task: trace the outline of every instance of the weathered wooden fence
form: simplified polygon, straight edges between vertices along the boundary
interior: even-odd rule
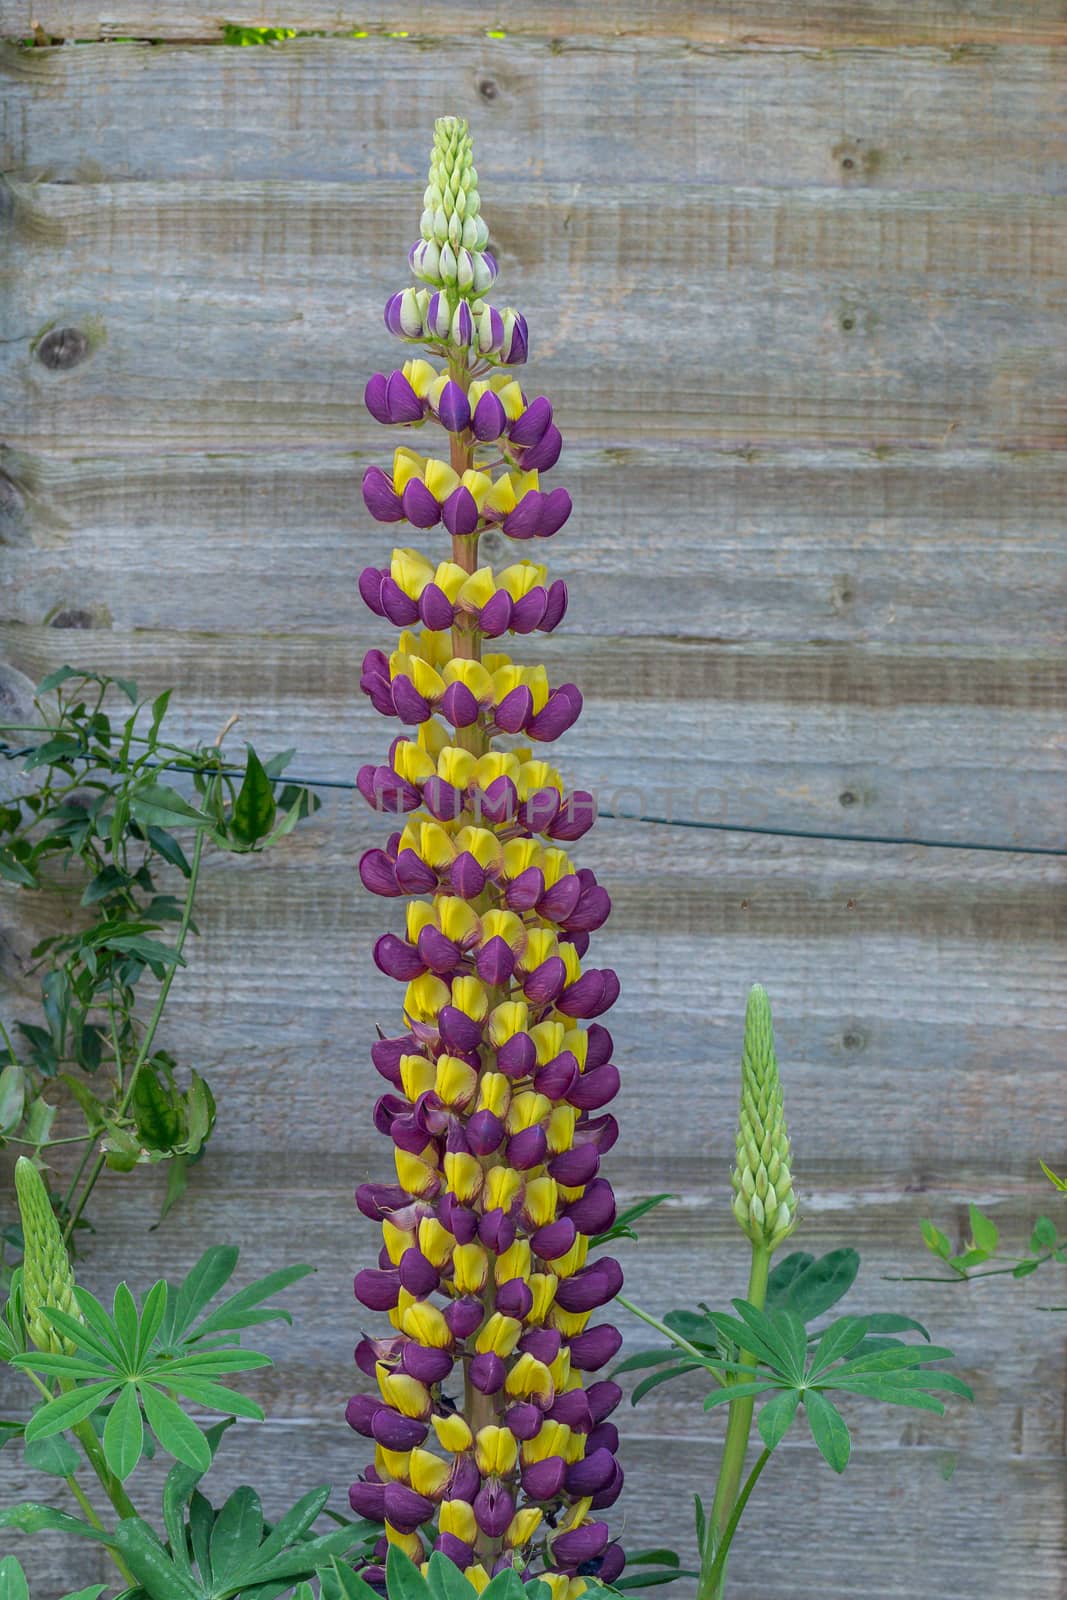
[[[612,1173],[623,1195],[674,1191],[628,1252],[629,1292],[649,1307],[743,1291],[741,1255],[726,1202],[744,991],[758,977],[773,991],[809,1248],[855,1242],[864,1254],[867,1303],[909,1308],[959,1351],[978,1401],[941,1419],[854,1407],[855,1465],[836,1482],[798,1431],[764,1481],[771,1515],[748,1531],[734,1561],[739,1592],[806,1600],[1064,1596],[1064,1322],[1034,1307],[1057,1292],[1004,1281],[952,1290],[880,1280],[925,1269],[917,1219],[931,1213],[963,1238],[968,1197],[982,1201],[1012,1241],[1047,1202],[1035,1158],[1062,1159],[1062,858],[1064,814],[1064,7],[1060,0],[750,0],[745,4],[411,0],[407,6],[298,3],[230,19],[362,35],[300,38],[274,49],[219,46],[221,14],[201,4],[0,0],[4,55],[3,521],[8,708],[47,670],[70,659],[176,687],[187,736],[212,736],[233,710],[257,745],[297,745],[301,772],[347,779],[383,742],[357,687],[359,657],[382,634],[357,601],[355,576],[387,547],[357,499],[361,467],[389,450],[359,403],[365,377],[393,358],[379,306],[404,280],[434,115],[468,114],[508,296],[530,315],[535,383],[556,401],[576,515],[550,554],[573,591],[570,618],[550,653],[588,695],[563,759],[613,810],[803,832],[804,838],[605,820],[585,852],[616,898],[603,948],[625,981],[614,1024],[625,1081]],[[344,794],[270,858],[221,861],[205,889],[202,938],[170,1004],[169,1042],[216,1084],[221,1125],[186,1202],[155,1234],[143,1183],[107,1184],[85,1269],[100,1286],[184,1268],[206,1244],[239,1236],[248,1273],[299,1258],[319,1264],[293,1332],[270,1337],[280,1364],[259,1386],[271,1420],[228,1444],[219,1475],[278,1493],[330,1478],[343,1490],[363,1456],[342,1418],[357,1322],[349,1278],[373,1248],[350,1192],[386,1160],[369,1126],[369,1039],[397,1002],[368,957],[383,912],[360,891],[353,864],[376,828]],[[628,1539],[691,1547],[690,1491],[710,1475],[719,1431],[679,1385],[623,1417]],[[54,1539],[27,1553],[42,1597],[92,1581],[96,1561]],[[31,925],[13,895],[2,950],[10,1011],[26,1013]],[[14,1450],[0,1458],[4,1494],[24,1495],[30,1482]]]

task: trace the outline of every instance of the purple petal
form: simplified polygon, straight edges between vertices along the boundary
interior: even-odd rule
[[[437,974],[448,974],[454,969],[459,959],[460,953],[458,945],[443,934],[435,926],[427,925],[419,933],[417,944],[418,954],[427,968]]]
[[[522,1470],[521,1479],[522,1488],[530,1501],[548,1501],[554,1499],[562,1490],[566,1476],[566,1464],[560,1456],[549,1456],[543,1460],[527,1466]]]
[[[364,401],[366,408],[379,423],[388,424],[392,421],[387,400],[387,380],[383,374],[377,373],[369,379],[364,392]]]
[[[472,1154],[480,1157],[492,1154],[498,1149],[503,1139],[505,1130],[503,1120],[489,1109],[483,1109],[476,1112],[468,1119],[466,1131]]]
[[[385,934],[378,939],[373,948],[373,958],[376,965],[386,976],[405,982],[422,975],[425,970],[425,965],[417,950],[392,934]]]
[[[536,1047],[527,1033],[516,1033],[498,1049],[496,1067],[507,1076],[517,1078],[526,1076],[532,1071],[536,1058]]]
[[[471,1208],[464,1205],[455,1195],[445,1194],[438,1207],[438,1216],[442,1224],[456,1239],[459,1244],[471,1243],[477,1235],[479,1217]],[[465,1337],[454,1328],[457,1337]],[[467,1302],[456,1302],[461,1305]]]
[[[417,725],[426,721],[431,714],[431,703],[416,689],[410,678],[404,674],[400,674],[392,680],[392,696],[396,713],[406,725]]]
[[[592,887],[584,889],[575,910],[567,920],[568,931],[593,931],[603,925],[611,911],[611,902],[606,890],[597,884]]]
[[[378,1397],[366,1394],[358,1394],[348,1401],[345,1414],[348,1425],[357,1432],[366,1437],[373,1437],[371,1424],[374,1415],[383,1403]]]
[[[398,1302],[400,1289],[399,1274],[395,1271],[383,1271],[375,1269],[364,1269],[356,1275],[354,1282],[354,1290],[356,1298],[369,1309],[375,1311],[387,1311],[395,1308]]]
[[[573,1053],[565,1050],[539,1070],[534,1077],[535,1090],[553,1100],[567,1099],[576,1083],[579,1073],[577,1061]],[[573,1180],[560,1178],[559,1181],[569,1184],[573,1182],[584,1182],[584,1179]],[[554,1176],[556,1162],[563,1160],[562,1156],[556,1158],[551,1167]]]
[[[547,604],[547,594],[542,586],[535,586],[515,603],[512,616],[512,626],[517,633],[524,634],[531,632],[542,624]]]
[[[380,593],[382,612],[387,619],[398,626],[405,627],[419,619],[419,605],[404,592],[391,576],[387,575],[382,581]]]
[[[581,694],[574,685],[562,685],[551,693],[544,707],[527,723],[525,731],[529,736],[539,741],[552,741],[559,737],[571,727],[579,716],[582,705]]]
[[[485,1213],[478,1222],[478,1238],[490,1250],[497,1254],[503,1254],[514,1241],[517,1231],[516,1221],[497,1206]]]
[[[401,501],[394,491],[391,481],[379,467],[371,466],[366,469],[362,481],[362,493],[365,504],[372,517],[381,522],[391,523],[402,520],[404,514]]]
[[[548,1165],[548,1173],[565,1187],[571,1188],[587,1185],[596,1176],[600,1163],[600,1155],[595,1145],[591,1143],[574,1147],[556,1156]],[[535,1079],[535,1087],[544,1092],[540,1087],[539,1079]]]
[[[624,1474],[621,1466],[616,1460],[613,1475],[606,1486],[593,1496],[591,1502],[591,1509],[599,1511],[606,1509],[613,1505],[621,1493],[624,1483]],[[611,1549],[618,1550],[619,1546],[612,1546]]]
[[[613,1051],[613,1039],[608,1029],[597,1022],[586,1030],[587,1044],[586,1070],[588,1071],[610,1061]],[[590,879],[594,876],[589,872]],[[582,871],[588,872],[589,868]]]
[[[525,997],[534,1005],[544,1005],[555,1001],[563,989],[566,979],[566,968],[561,957],[549,957],[524,979],[522,987]]]
[[[477,721],[480,710],[478,701],[467,685],[459,681],[454,681],[448,685],[441,700],[440,709],[445,718],[457,728],[465,728],[471,726]]]
[[[542,1164],[547,1148],[547,1136],[543,1127],[535,1125],[512,1136],[508,1141],[505,1154],[508,1165],[520,1172]]]
[[[533,1295],[527,1283],[521,1277],[505,1281],[498,1288],[496,1294],[495,1309],[502,1314],[522,1321],[533,1306]]]
[[[479,978],[488,985],[505,985],[509,980],[514,969],[516,956],[502,936],[496,935],[478,952],[476,963],[476,971]]]
[[[456,608],[436,583],[430,582],[423,591],[418,602],[417,612],[426,626],[435,631],[442,631],[452,625]]]
[[[520,685],[508,692],[495,710],[495,720],[498,727],[504,732],[517,733],[526,727],[532,712],[533,704],[532,692],[527,685]]]
[[[479,441],[488,443],[498,439],[503,433],[506,426],[506,415],[502,402],[492,390],[487,390],[482,394],[475,408],[472,423],[472,431]]]
[[[502,522],[502,530],[507,536],[519,539],[527,539],[535,537],[540,528],[545,497],[539,490],[529,490]]]
[[[476,820],[480,820],[492,827],[514,819],[518,809],[518,796],[514,782],[506,775],[502,774],[492,781],[485,790],[475,794]]]
[[[566,1214],[573,1222],[578,1232],[587,1237],[593,1237],[611,1227],[616,1217],[616,1204],[612,1187],[606,1179],[598,1177],[588,1183],[584,1194],[567,1206]],[[586,1152],[595,1150],[595,1146],[589,1145],[580,1148]]]
[[[400,318],[401,305],[403,297],[402,293],[398,292],[391,296],[386,303],[384,310],[384,319],[387,329],[392,333],[398,336],[404,336]]]
[[[483,1394],[490,1395],[498,1393],[505,1383],[506,1370],[502,1358],[494,1352],[485,1352],[475,1356],[468,1369],[469,1382]]]
[[[447,1350],[423,1346],[411,1340],[405,1345],[401,1359],[401,1366],[405,1372],[428,1386],[442,1381],[448,1377],[454,1365],[453,1357]]]
[[[546,1366],[551,1366],[558,1356],[562,1345],[562,1336],[556,1329],[534,1328],[525,1333],[520,1340],[519,1349],[525,1354],[529,1354]]]
[[[606,1448],[594,1449],[581,1460],[572,1464],[567,1472],[566,1485],[567,1493],[577,1498],[595,1495],[612,1481],[615,1471],[615,1456]]]
[[[596,1111],[613,1100],[619,1091],[619,1068],[609,1061],[600,1067],[586,1068],[567,1097],[572,1106],[577,1106],[580,1111]]]
[[[456,1463],[446,1488],[443,1498],[450,1499],[461,1499],[471,1503],[481,1484],[481,1476],[475,1461],[468,1455],[461,1455],[456,1458]]]
[[[444,1005],[437,1016],[441,1036],[450,1049],[463,1051],[476,1049],[481,1042],[483,1030],[482,1025],[457,1008],[450,1005]]]
[[[596,1371],[614,1358],[622,1344],[622,1335],[611,1324],[603,1324],[587,1330],[569,1340],[572,1368],[579,1371]]]
[[[437,1289],[440,1279],[440,1272],[417,1247],[411,1246],[402,1254],[398,1269],[400,1282],[404,1289],[419,1298],[425,1297]]]
[[[508,883],[505,897],[508,908],[518,911],[532,910],[545,895],[545,882],[543,872],[538,867],[529,867]]]
[[[566,1424],[572,1431],[588,1434],[592,1431],[594,1421],[589,1400],[585,1391],[580,1388],[559,1393],[547,1414],[550,1419]]]
[[[546,494],[540,530],[540,537],[549,537],[556,533],[567,521],[572,511],[572,500],[566,489],[559,487]]]
[[[559,429],[553,423],[547,430],[541,439],[530,449],[525,452],[522,459],[523,470],[536,470],[543,472],[550,470],[557,462],[562,449],[563,440]]]
[[[371,1183],[363,1183],[358,1186],[355,1192],[357,1207],[363,1215],[374,1221],[382,1221],[404,1207],[409,1203],[407,1193],[398,1185],[390,1185]]]
[[[504,363],[511,365],[526,363],[528,352],[528,327],[525,317],[516,312],[510,337],[501,351],[501,358]]]
[[[401,498],[403,514],[413,525],[423,529],[433,527],[441,519],[441,507],[432,493],[421,479],[413,477],[405,485]]]
[[[442,821],[456,821],[462,812],[464,801],[463,793],[433,773],[422,786],[422,800],[426,807],[435,818]]]
[[[381,1523],[385,1516],[385,1484],[360,1480],[350,1486],[349,1495],[349,1503],[356,1515]]]
[[[543,1417],[539,1408],[531,1403],[523,1402],[512,1406],[505,1415],[504,1421],[514,1437],[522,1441],[528,1441],[536,1436],[542,1425]]]
[[[507,631],[512,619],[514,607],[511,597],[506,590],[498,590],[477,615],[479,629],[486,637],[495,638]]]
[[[433,870],[417,856],[414,850],[404,849],[397,858],[395,865],[397,883],[404,894],[414,895],[429,892],[437,888],[437,877]]]
[[[375,1041],[371,1048],[371,1058],[376,1070],[396,1088],[401,1088],[400,1060],[403,1055],[413,1053],[411,1038],[405,1034],[399,1038],[393,1039],[382,1038]]]
[[[470,406],[466,395],[461,387],[450,379],[442,390],[437,407],[437,413],[446,430],[453,433],[461,433],[469,426],[471,419]]]
[[[589,791],[576,790],[568,797],[547,831],[553,839],[571,843],[582,837],[594,825],[597,815],[596,799]]]
[[[454,489],[444,502],[441,513],[444,524],[448,532],[454,536],[467,536],[474,532],[479,520],[479,511],[473,496],[468,488],[461,484]]]
[[[388,572],[371,566],[363,569],[358,580],[358,588],[362,599],[369,609],[378,616],[384,616],[381,604],[381,590],[384,579]]]
[[[540,396],[533,401],[512,425],[509,431],[509,437],[512,443],[521,447],[535,445],[540,441],[552,420],[552,406],[545,396]]]
[[[541,627],[546,632],[553,631],[566,613],[568,601],[568,593],[565,581],[560,579],[553,582],[549,588],[545,613],[541,621]]]
[[[485,1311],[480,1302],[472,1298],[463,1298],[452,1301],[445,1309],[444,1315],[450,1329],[456,1339],[461,1341],[469,1338],[477,1331],[485,1317]]]
[[[552,1261],[566,1254],[573,1245],[577,1236],[577,1231],[574,1222],[568,1217],[563,1217],[541,1227],[531,1237],[531,1249],[541,1260]],[[557,1292],[557,1301],[559,1301],[560,1292],[566,1284],[573,1283],[574,1278],[561,1280]],[[606,1303],[597,1300],[596,1304]]]
[[[386,387],[390,421],[394,423],[408,423],[422,420],[424,413],[423,402],[419,399],[407,378],[399,370],[393,372],[388,379]]]
[[[610,1422],[601,1422],[591,1430],[586,1442],[586,1454],[587,1458],[595,1449],[605,1448],[613,1453],[617,1453],[620,1447],[620,1438],[619,1431],[616,1425]]]
[[[558,813],[561,803],[561,797],[557,789],[551,787],[537,790],[530,794],[523,804],[520,819],[532,833],[545,832]],[[576,903],[581,887],[575,883],[574,903]]]
[[[473,1503],[474,1513],[480,1529],[487,1537],[498,1538],[502,1536],[515,1513],[515,1502],[509,1491],[497,1482],[490,1481],[483,1484]]]
[[[360,878],[365,888],[369,891],[384,897],[396,897],[402,892],[398,886],[394,863],[382,849],[374,849],[367,852],[361,857],[358,868]]]
[[[552,1559],[557,1566],[571,1568],[594,1559],[604,1551],[609,1539],[608,1524],[601,1522],[592,1522],[568,1531],[555,1538],[551,1543]]]
[[[470,852],[462,851],[453,861],[450,872],[450,884],[455,893],[466,900],[476,899],[484,890],[486,879],[485,870]]]
[[[609,1545],[601,1558],[596,1575],[602,1584],[611,1586],[624,1570],[626,1563],[626,1557],[620,1545],[614,1543]],[[596,1509],[603,1509],[597,1505]]]
[[[603,1000],[606,987],[605,970],[589,969],[575,982],[567,986],[558,997],[557,1006],[564,1014],[576,1018],[585,1018],[595,1015]]]
[[[396,1482],[391,1482],[385,1485],[385,1519],[401,1533],[413,1533],[434,1514],[434,1502],[427,1497],[419,1494],[406,1485]]]
[[[570,873],[563,876],[549,889],[538,903],[537,909],[540,916],[560,924],[566,924],[578,905],[582,890],[582,885],[576,874]]]
[[[382,1405],[375,1411],[372,1421],[373,1438],[387,1449],[401,1451],[408,1450],[422,1445],[426,1438],[428,1430],[426,1423],[403,1415],[387,1405]]]
[[[474,1561],[474,1554],[472,1546],[450,1533],[441,1533],[435,1539],[433,1548],[445,1555],[462,1571]],[[614,1550],[619,1546],[613,1546]]]
[[[601,1380],[585,1389],[595,1423],[601,1422],[617,1408],[623,1397],[623,1391],[620,1385],[611,1380]]]

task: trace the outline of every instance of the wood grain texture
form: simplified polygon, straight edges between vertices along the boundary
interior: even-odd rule
[[[354,598],[360,567],[386,561],[394,533],[368,524],[355,486],[395,442],[362,413],[362,382],[394,357],[379,320],[414,233],[430,117],[440,108],[471,116],[506,293],[532,318],[531,383],[551,396],[569,447],[559,470],[576,514],[546,555],[571,588],[571,616],[558,638],[517,642],[516,653],[582,685],[589,708],[558,754],[564,772],[615,811],[572,853],[608,883],[616,909],[595,950],[619,970],[620,1141],[609,1162],[621,1197],[673,1191],[626,1257],[630,1293],[651,1308],[743,1290],[737,1235],[726,1209],[744,992],[759,977],[774,999],[808,1249],[855,1242],[866,1260],[862,1305],[910,1310],[956,1351],[979,1400],[940,1419],[851,1407],[856,1463],[839,1485],[799,1433],[767,1478],[774,1530],[756,1520],[732,1563],[736,1589],[759,1595],[788,1540],[790,1600],[1065,1599],[1063,1323],[1036,1308],[1063,1295],[1043,1280],[952,1288],[894,1280],[928,1270],[917,1222],[931,1215],[962,1245],[975,1198],[1019,1249],[1047,1198],[1036,1157],[1059,1161],[1066,982],[1064,859],[727,833],[626,819],[634,811],[680,820],[1063,848],[1065,564],[1063,3],[762,0],[741,6],[501,3],[492,15],[436,0],[366,12],[304,0],[282,18],[239,12],[228,20],[411,36],[299,40],[278,49],[207,48],[220,17],[207,6],[41,0],[33,16],[56,37],[132,35],[176,42],[4,52],[0,517],[8,656],[0,712],[21,717],[34,679],[68,659],[139,677],[144,692],[175,685],[175,735],[211,740],[232,711],[261,751],[296,745],[295,771],[346,780],[396,732],[371,715],[356,686],[362,651],[392,637]],[[351,1188],[385,1172],[387,1149],[369,1127],[374,1026],[398,1027],[400,991],[372,967],[371,942],[399,910],[360,891],[354,862],[390,830],[349,793],[330,792],[323,812],[267,858],[208,858],[197,942],[168,1006],[164,1043],[215,1086],[220,1123],[187,1200],[158,1233],[147,1232],[160,1178],[104,1181],[83,1271],[95,1288],[184,1270],[210,1242],[239,1237],[245,1277],[299,1257],[321,1269],[298,1293],[298,1327],[263,1335],[280,1366],[252,1379],[272,1421],[231,1440],[217,1482],[257,1479],[272,1511],[317,1480],[346,1486],[363,1454],[341,1419],[357,1326],[350,1276],[375,1248]],[[708,1479],[721,1426],[691,1388],[665,1389],[623,1417],[628,1542],[691,1545],[691,1489]],[[7,900],[0,951],[4,1017],[29,1014],[33,941],[71,916],[60,899]],[[94,1581],[96,1561],[53,1540],[30,1549],[35,1600]],[[2,1455],[0,1487],[10,1497],[31,1489],[16,1452]],[[26,6],[0,0],[0,35],[28,27]],[[484,552],[498,565],[524,553],[493,536]]]
[[[490,222],[493,189],[539,179],[598,184],[619,171],[648,183],[730,184],[747,187],[870,187],[914,192],[949,191],[984,194],[1057,194],[1064,178],[1062,74],[1056,50],[1043,46],[985,50],[713,48],[667,38],[499,41],[450,35],[433,40],[295,40],[282,50],[95,45],[43,50],[5,49],[1,69],[8,81],[0,137],[0,166],[19,174],[65,180],[191,177],[313,179],[404,178],[417,196],[425,179],[427,125],[443,108],[470,118],[484,156],[480,170]]]
[[[771,44],[842,45],[1064,43],[1067,30],[1062,0],[1033,0],[1024,8],[1009,0],[963,0],[948,7],[925,0],[823,0],[809,7],[800,0],[764,0],[741,7],[708,6],[699,0],[600,0],[594,5],[581,0],[496,0],[493,11],[458,0],[407,0],[402,4],[353,5],[342,0],[293,0],[284,8],[285,26],[333,34],[357,29],[371,34],[405,30],[412,35],[484,34],[489,26],[510,36],[551,38],[676,36],[692,44],[749,46]],[[55,39],[132,38],[205,41],[219,38],[224,22],[254,27],[279,26],[277,13],[259,6],[235,3],[226,9],[172,0],[131,0],[102,7],[90,0],[0,0],[0,36],[29,37],[35,25]]]

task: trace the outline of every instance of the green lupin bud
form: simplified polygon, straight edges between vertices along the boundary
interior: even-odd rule
[[[56,1308],[81,1321],[82,1317],[76,1300],[74,1275],[47,1189],[38,1170],[27,1157],[19,1157],[15,1169],[15,1184],[24,1238],[23,1293],[27,1333],[38,1350],[52,1354],[74,1354],[74,1345],[55,1331],[44,1312]]]
[[[737,1162],[732,1178],[734,1191],[733,1210],[740,1225],[752,1242],[773,1251],[795,1228],[797,1205],[791,1182],[790,1151],[774,1044],[772,1015],[767,992],[758,984],[750,990],[746,1010],[739,1125],[736,1144]]]

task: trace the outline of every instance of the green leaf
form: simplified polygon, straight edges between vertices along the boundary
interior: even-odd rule
[[[676,1377],[695,1370],[701,1370],[698,1364],[694,1361],[687,1361],[656,1373],[640,1381],[635,1387],[631,1397],[631,1404],[636,1405],[647,1394],[660,1385]]]
[[[676,1567],[680,1566],[680,1558],[677,1552],[665,1547],[658,1547],[645,1550],[631,1551],[626,1551],[626,1560],[627,1566],[632,1566],[650,1564]]]
[[[323,1510],[330,1496],[330,1487],[326,1485],[311,1490],[277,1521],[271,1532],[260,1547],[260,1562],[265,1561],[280,1553],[285,1546],[298,1540],[309,1530]]]
[[[112,1536],[105,1531],[96,1529],[80,1519],[52,1507],[33,1502],[25,1502],[0,1510],[0,1527],[10,1527],[27,1534],[34,1534],[44,1531],[58,1531],[104,1543],[112,1543]]]
[[[209,1333],[238,1330],[268,1320],[281,1320],[291,1322],[291,1315],[282,1308],[269,1308],[264,1312],[255,1310],[261,1303],[286,1289],[316,1269],[308,1265],[302,1264],[278,1270],[259,1279],[231,1296],[196,1327],[196,1337],[200,1338]]]
[[[526,1600],[527,1591],[518,1573],[512,1568],[506,1568],[496,1575],[483,1592],[483,1600],[485,1595],[490,1595],[492,1600]],[[470,1592],[474,1586],[468,1584],[466,1600],[470,1600]],[[467,1585],[467,1580],[463,1577],[462,1581]]]
[[[624,1373],[662,1364],[665,1362],[677,1360],[677,1348],[673,1347],[662,1350],[650,1350],[635,1352],[616,1365],[612,1370],[613,1379]]]
[[[805,1264],[786,1271],[794,1257],[787,1257],[769,1280],[766,1307],[767,1312],[790,1311],[807,1324],[828,1310],[844,1296],[855,1280],[860,1266],[858,1251],[845,1247],[830,1252],[817,1259],[804,1258]]]
[[[162,1336],[166,1343],[170,1343],[186,1330],[231,1277],[240,1255],[235,1246],[216,1246],[207,1250],[190,1270],[176,1292],[170,1298]]]
[[[38,1439],[25,1447],[24,1458],[26,1465],[38,1471],[61,1478],[73,1476],[82,1464],[81,1455],[59,1434],[42,1439]]]
[[[37,880],[33,872],[25,865],[16,858],[7,846],[0,850],[0,878],[22,887],[33,888],[37,887]]]
[[[144,1362],[160,1328],[165,1314],[169,1293],[168,1285],[162,1280],[158,1280],[151,1288],[143,1300],[136,1350],[136,1360],[138,1365]]]
[[[197,1155],[213,1129],[216,1111],[215,1099],[209,1086],[194,1069],[191,1073],[190,1086],[184,1098],[186,1125],[185,1146],[190,1155]]]
[[[0,1133],[6,1133],[16,1127],[21,1120],[25,1104],[26,1084],[24,1069],[17,1061],[11,1061],[0,1072]]]
[[[1056,1225],[1049,1217],[1042,1215],[1037,1218],[1029,1242],[1029,1248],[1036,1252],[1055,1248],[1058,1238]]]
[[[389,1600],[429,1600],[430,1593],[428,1584],[411,1560],[395,1545],[390,1545],[386,1562],[386,1577]]]
[[[160,726],[167,710],[172,692],[171,688],[164,691],[153,701],[151,709],[151,722],[147,738],[149,749],[154,749]]]
[[[800,1395],[798,1389],[785,1389],[776,1394],[761,1408],[757,1420],[757,1426],[766,1448],[773,1451],[780,1443],[794,1420],[799,1405]]]
[[[157,1151],[171,1151],[180,1141],[184,1131],[183,1098],[166,1071],[159,1071],[153,1063],[145,1062],[135,1080],[131,1106],[140,1142],[147,1148]]]
[[[131,1369],[137,1367],[137,1354],[139,1338],[139,1320],[135,1301],[128,1285],[123,1281],[117,1285],[114,1294],[112,1317],[122,1351]]]
[[[104,1455],[109,1466],[122,1483],[128,1478],[140,1460],[144,1442],[144,1431],[136,1384],[131,1381],[123,1385],[105,1423],[102,1440]]]
[[[108,1584],[97,1584],[63,1596],[61,1600],[98,1600],[107,1588]],[[125,1600],[130,1600],[131,1591],[126,1591]],[[115,1600],[124,1600],[124,1596],[118,1596]]]
[[[135,790],[130,800],[132,814],[140,823],[169,829],[175,826],[204,825],[210,820],[173,788],[154,782],[150,782]]]
[[[747,1329],[743,1346],[767,1361],[773,1369],[781,1371],[796,1382],[803,1376],[802,1369],[796,1370],[795,1340],[780,1319],[782,1313],[778,1313],[772,1318],[743,1299],[731,1302]]]
[[[825,1460],[837,1472],[843,1472],[848,1465],[848,1459],[852,1451],[852,1442],[843,1416],[818,1389],[804,1389],[804,1409],[807,1413],[811,1435]]]
[[[928,1219],[922,1219],[920,1224],[923,1238],[928,1249],[941,1258],[947,1261],[952,1253],[951,1240]]]
[[[171,1156],[167,1164],[167,1181],[165,1193],[160,1207],[159,1222],[163,1221],[184,1194],[188,1185],[188,1175],[189,1157],[184,1151]]]
[[[81,897],[80,904],[85,907],[91,906],[113,893],[126,887],[129,882],[129,876],[111,863],[94,876],[85,889]]]
[[[180,845],[173,835],[157,825],[152,824],[145,827],[148,841],[156,852],[166,861],[177,868],[187,880],[191,875],[191,866]]]
[[[916,1320],[898,1313],[872,1313],[864,1318],[870,1333],[893,1333],[907,1331],[916,1331],[929,1343],[930,1335],[926,1328]]]
[[[973,1203],[968,1206],[973,1240],[976,1247],[985,1252],[987,1257],[995,1254],[999,1240],[999,1231],[994,1223]]]
[[[234,1491],[217,1515],[210,1542],[210,1557],[216,1587],[224,1587],[253,1579],[258,1563],[253,1560],[258,1550],[263,1531],[262,1507],[258,1496],[251,1487],[243,1486]]]
[[[591,1241],[591,1246],[595,1248],[618,1238],[628,1238],[635,1239],[639,1236],[633,1231],[633,1224],[668,1199],[673,1199],[675,1195],[668,1193],[660,1193],[642,1200],[626,1208],[618,1214],[613,1225],[603,1233],[594,1237]]]
[[[700,1314],[683,1310],[677,1310],[666,1313],[663,1319],[665,1324],[690,1342],[712,1348],[716,1346],[716,1332],[706,1313]]]
[[[272,784],[253,748],[249,744],[245,772],[241,788],[234,803],[231,819],[231,829],[236,839],[243,844],[252,845],[269,833],[275,816],[275,805]]]
[[[684,1578],[697,1578],[701,1575],[696,1570],[682,1569],[672,1569],[662,1571],[655,1571],[618,1579],[608,1588],[625,1592],[632,1589],[640,1589],[662,1586]]]
[[[440,1551],[435,1551],[430,1555],[426,1580],[432,1600],[472,1600],[473,1587],[454,1563]]]
[[[202,1471],[179,1462],[169,1472],[165,1482],[162,1499],[162,1507],[165,1526],[175,1560],[187,1571],[192,1571],[188,1557],[183,1509],[203,1475]],[[205,1435],[212,1460],[224,1433],[232,1424],[231,1419],[210,1426]]]
[[[868,1331],[868,1321],[862,1318],[842,1317],[830,1325],[824,1332],[815,1350],[808,1372],[809,1380],[820,1374],[862,1342]]]
[[[96,1411],[104,1400],[116,1388],[116,1380],[110,1378],[61,1395],[41,1407],[28,1422],[25,1436],[28,1443],[51,1436],[75,1425]]]
[[[84,676],[84,675],[69,665],[65,665],[55,670],[40,681],[36,689],[36,694],[41,695],[49,693],[71,679]]]
[[[16,1557],[9,1555],[0,1560],[0,1600],[29,1600],[29,1591],[24,1571]]]
[[[380,1600],[380,1596],[351,1568],[334,1557],[329,1566],[319,1569],[321,1600]]]
[[[1030,1275],[1039,1268],[1040,1262],[1035,1259],[1026,1259],[1017,1263],[1012,1270],[1012,1276],[1016,1279],[1020,1279]]]
[[[139,1386],[147,1422],[162,1448],[181,1462],[201,1473],[206,1472],[211,1465],[212,1453],[207,1439],[201,1429],[182,1409],[177,1403],[153,1384],[142,1382]]]
[[[139,1518],[129,1518],[119,1523],[114,1536],[114,1544],[135,1579],[153,1600],[203,1600],[202,1591],[193,1578],[176,1565],[151,1527]]]
[[[732,1383],[715,1391],[705,1399],[703,1404],[706,1411],[723,1404],[729,1404],[738,1399],[747,1398],[784,1387],[782,1380],[769,1378],[765,1380],[757,1379],[745,1382]]]
[[[213,1575],[210,1560],[210,1537],[214,1522],[214,1510],[204,1495],[195,1489],[190,1498],[188,1523],[190,1540],[194,1558],[204,1585],[211,1588]]]
[[[168,1386],[176,1392],[215,1411],[228,1415],[262,1421],[264,1416],[262,1409],[258,1404],[242,1394],[215,1383],[182,1375],[167,1375]]]

